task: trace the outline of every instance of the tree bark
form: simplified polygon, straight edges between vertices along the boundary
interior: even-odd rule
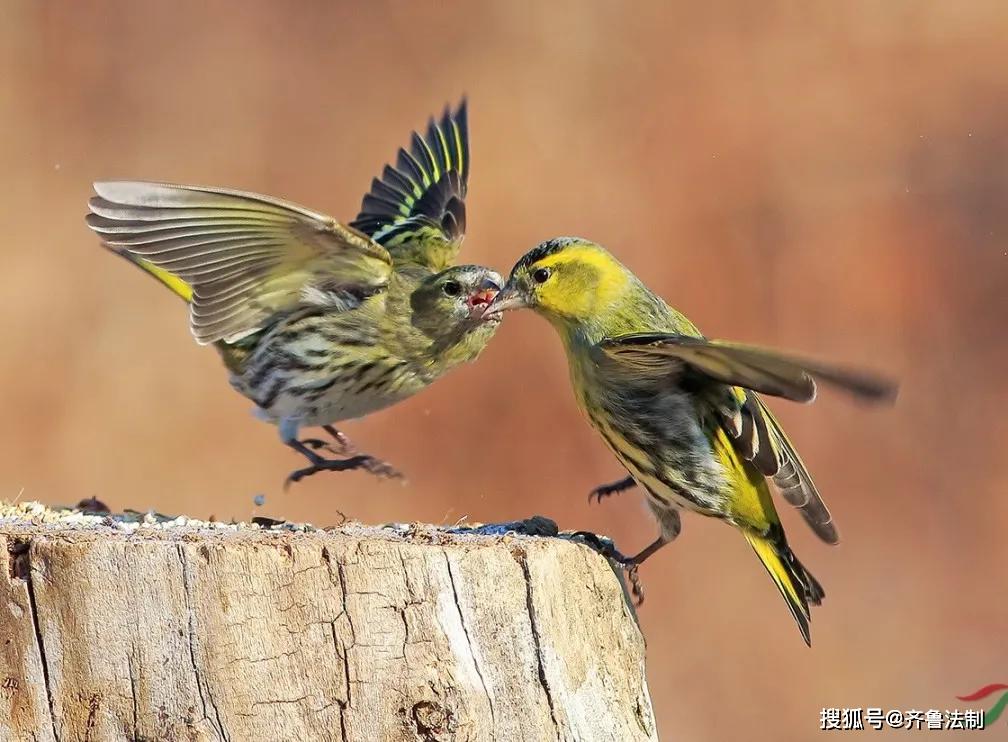
[[[178,521],[125,526],[119,519],[47,514],[22,506],[16,515],[0,513],[3,608],[0,612],[0,739],[54,742],[116,740],[316,741],[446,740],[655,740],[657,736],[644,673],[644,644],[620,584],[605,558],[585,546],[558,538],[451,534],[426,525],[403,530],[353,526],[328,531],[275,529]]]

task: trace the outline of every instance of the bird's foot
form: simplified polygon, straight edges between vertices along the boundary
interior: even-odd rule
[[[298,440],[300,443],[314,451],[325,450],[332,453],[336,453],[333,446],[327,441],[316,438],[306,438]]]
[[[643,559],[641,553],[633,557],[628,557],[618,550],[611,539],[588,531],[578,531],[572,535],[624,570],[626,574],[634,604],[639,607],[644,602],[644,588],[638,572],[639,566]],[[644,559],[650,554],[643,554]]]
[[[323,450],[337,456],[348,456],[356,451],[355,447],[351,440],[344,434],[330,425],[322,425],[321,427],[333,438],[332,442],[316,438],[311,438],[301,439],[299,442],[314,451]]]
[[[323,471],[339,471],[364,470],[381,478],[396,479],[403,479],[403,474],[389,464],[370,455],[360,454],[340,459],[327,459],[312,450],[319,444],[324,448],[328,448],[328,444],[315,438],[307,441],[292,441],[288,445],[306,457],[311,464],[307,467],[296,470],[289,475],[285,481],[284,490],[288,489],[291,484]]]
[[[593,500],[600,503],[603,499],[610,496],[627,490],[636,486],[636,482],[633,477],[628,476],[624,479],[597,487],[590,492],[588,499],[590,504]]]
[[[639,607],[643,604],[645,595],[643,584],[638,573],[639,565],[635,563],[628,567],[624,565],[626,571],[627,579],[630,585],[631,593],[635,607]]]
[[[333,450],[339,455],[346,455],[355,452],[355,447],[351,440],[343,433],[331,425],[326,424],[321,426],[333,439],[335,445],[329,450]]]

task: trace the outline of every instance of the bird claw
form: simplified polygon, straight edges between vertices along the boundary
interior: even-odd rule
[[[404,474],[388,463],[370,456],[362,456],[365,460],[359,468],[361,468],[380,478],[387,479],[396,479],[405,480]]]
[[[343,433],[331,425],[323,425],[322,427],[333,439],[335,445],[330,445],[328,450],[332,451],[338,455],[347,455],[352,453],[356,450],[354,445],[350,439]]]
[[[637,557],[628,557],[618,550],[612,540],[587,531],[579,531],[571,534],[626,572],[635,608],[643,604],[645,591],[638,572],[640,564]]]
[[[614,542],[609,538],[590,531],[576,531],[570,533],[570,538],[575,539],[583,543],[609,560],[616,562],[621,565],[629,561],[627,557],[620,552],[615,546]]]
[[[627,477],[621,480],[596,487],[589,493],[588,498],[589,503],[595,502],[600,503],[605,498],[624,491],[636,486],[636,481],[631,477]]]
[[[635,607],[639,607],[643,604],[645,595],[643,584],[638,573],[639,565],[634,563],[628,567],[624,564],[628,581],[631,587],[631,592]]]
[[[330,426],[322,426],[325,431],[333,438],[332,442],[316,438],[311,438],[301,439],[300,443],[315,451],[323,450],[336,456],[347,456],[354,453],[355,449],[354,445],[350,439],[340,431]]]
[[[288,490],[290,485],[323,471],[340,471],[363,470],[381,478],[394,479],[404,479],[403,474],[387,463],[368,455],[358,455],[343,459],[324,459],[320,457],[309,466],[294,471],[285,479],[284,490]]]
[[[317,438],[307,438],[299,440],[301,443],[314,451],[323,450],[335,454],[339,453],[331,443]]]

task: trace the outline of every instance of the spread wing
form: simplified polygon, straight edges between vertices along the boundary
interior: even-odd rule
[[[833,386],[870,401],[892,400],[896,392],[896,384],[869,373],[834,367],[788,356],[762,348],[689,336],[646,333],[621,336],[603,342],[600,347],[607,356],[649,373],[660,374],[679,373],[687,380],[691,374],[727,385],[710,390],[711,400],[721,416],[723,426],[735,442],[736,448],[744,458],[753,462],[762,473],[772,479],[786,501],[798,508],[813,531],[826,543],[837,543],[838,534],[830,514],[802,460],[772,414],[756,392],[807,403],[816,397],[816,381]]]
[[[897,392],[895,384],[876,375],[858,370],[843,369],[813,361],[791,357],[769,349],[694,336],[654,333],[636,333],[605,340],[601,345],[606,355],[646,368],[660,369],[684,364],[714,380],[766,394],[801,402],[810,402],[816,397],[817,381],[838,388],[860,398],[872,401],[892,400]]]
[[[95,183],[86,221],[107,246],[144,267],[190,302],[191,329],[198,343],[233,342],[262,329],[272,317],[306,304],[349,308],[385,287],[393,267],[388,251],[365,236],[324,215],[294,204],[252,193],[205,187],[127,181]]]
[[[469,153],[466,102],[464,98],[454,112],[446,108],[439,121],[430,119],[425,136],[414,131],[410,147],[399,150],[395,167],[386,165],[380,178],[374,178],[369,192],[364,196],[360,213],[350,225],[387,247],[394,259],[413,261],[439,272],[452,263],[463,240],[465,229],[465,200],[469,170]]]

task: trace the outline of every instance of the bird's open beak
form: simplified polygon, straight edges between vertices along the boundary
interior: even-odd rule
[[[499,292],[499,287],[492,285],[492,287],[487,287],[475,292],[469,296],[467,301],[469,308],[470,319],[482,319],[486,317],[488,308]]]
[[[517,289],[510,285],[506,285],[496,296],[492,302],[488,305],[485,312],[485,316],[495,315],[500,316],[503,312],[516,309],[527,308],[529,305],[527,300],[523,294]]]

